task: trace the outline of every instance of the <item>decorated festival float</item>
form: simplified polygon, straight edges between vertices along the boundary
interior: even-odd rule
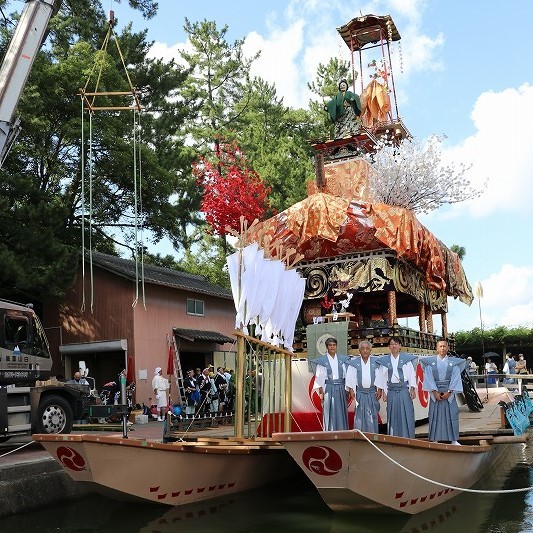
[[[284,445],[332,510],[419,514],[468,490],[497,464],[502,455],[510,455],[525,438],[522,430],[507,429],[500,405],[515,400],[504,387],[487,394],[484,406],[468,376],[463,371],[463,404],[460,416],[460,446],[428,441],[427,426],[419,426],[415,439],[350,431],[322,431],[322,404],[313,385],[314,377],[308,362],[326,352],[325,342],[328,337],[336,337],[340,354],[358,355],[358,343],[363,340],[371,341],[374,354],[387,353],[390,336],[400,337],[403,351],[421,357],[434,354],[438,337],[446,338],[453,351],[455,345],[446,323],[449,296],[470,305],[474,297],[458,257],[419,222],[409,202],[401,204],[411,176],[401,174],[407,167],[393,168],[395,186],[383,179],[384,168],[378,162],[388,146],[394,164],[409,156],[410,135],[398,115],[390,47],[401,38],[390,16],[368,16],[355,18],[338,30],[353,56],[358,53],[360,68],[364,49],[377,48],[383,57],[368,64],[377,71],[367,87],[362,87],[359,102],[351,93],[345,115],[338,120],[333,101],[326,106],[335,124],[334,139],[314,141],[316,179],[308,185],[308,197],[275,217],[253,226],[243,236],[244,243],[258,242],[275,258],[289,250],[300,256],[296,267],[306,282],[301,318],[304,326],[294,342],[295,356],[292,363],[291,431],[274,431],[273,438]],[[416,369],[418,390],[414,401],[416,420],[426,420],[430,394],[422,389],[423,373],[420,363]],[[527,391],[514,405],[526,422],[532,408]],[[263,411],[263,426],[276,427],[278,411],[273,414]],[[402,318],[418,323],[418,330],[399,323]],[[348,406],[352,428],[354,404]],[[435,327],[434,318],[439,317],[441,327]],[[381,417],[386,413],[381,401]],[[339,91],[347,90],[340,82]]]
[[[355,18],[337,30],[350,50],[354,85],[347,93],[352,96],[353,106],[344,104],[339,92],[326,106],[334,125],[334,138],[311,141],[315,154],[315,179],[307,184],[308,197],[269,219],[254,225],[241,236],[240,246],[257,242],[274,259],[289,251],[298,256],[295,267],[306,282],[299,324],[293,343],[295,355],[301,355],[301,361],[293,364],[293,428],[306,431],[320,429],[320,400],[312,388],[313,373],[306,362],[326,353],[325,340],[333,335],[337,340],[339,354],[358,355],[359,342],[366,339],[372,343],[374,355],[388,353],[389,337],[394,336],[401,338],[402,350],[418,356],[434,355],[437,338],[446,338],[454,351],[454,340],[447,327],[448,296],[470,305],[473,300],[473,294],[458,256],[418,221],[414,208],[422,205],[434,184],[428,184],[428,190],[414,190],[412,182],[418,177],[406,175],[415,157],[419,181],[434,179],[430,166],[440,163],[428,155],[435,146],[419,149],[398,114],[390,47],[401,38],[391,17],[369,16]],[[418,393],[414,403],[417,420],[427,419],[429,395],[422,388],[423,371],[420,364],[417,368]],[[482,407],[472,384],[465,375],[466,400],[473,409]],[[356,63],[361,70],[361,96],[356,95]],[[335,106],[337,98],[346,111],[342,116]],[[362,59],[368,52],[378,55],[369,62]],[[362,82],[366,78],[371,80],[365,87]],[[354,409],[353,403],[350,407],[350,419]]]
[[[464,380],[466,405],[461,407],[461,446],[429,442],[425,426],[419,426],[415,439],[352,431],[322,431],[322,405],[315,389],[310,361],[325,353],[325,338],[335,336],[340,354],[356,355],[360,340],[370,340],[375,354],[385,354],[390,336],[400,337],[404,351],[422,357],[436,353],[437,329],[453,344],[446,322],[448,296],[470,304],[474,298],[458,257],[419,222],[413,210],[391,201],[404,193],[402,180],[386,202],[378,172],[381,147],[396,149],[411,136],[398,115],[389,48],[401,38],[390,16],[360,16],[338,29],[351,52],[352,66],[365,49],[376,49],[382,57],[369,63],[376,76],[347,107],[351,110],[339,118],[334,103],[327,106],[335,125],[334,139],[314,140],[316,177],[308,186],[308,197],[266,221],[243,225],[237,237],[236,250],[227,260],[235,304],[237,341],[235,423],[228,433],[195,437],[168,412],[163,443],[121,437],[85,435],[34,435],[75,480],[86,481],[112,492],[174,506],[209,500],[283,479],[297,464],[333,510],[419,514],[467,490],[526,438],[505,427],[498,402],[514,400],[506,389],[492,389],[483,406],[470,380]],[[426,420],[429,394],[422,390],[423,372],[417,367],[416,419]],[[528,415],[532,407],[526,393],[518,410]],[[349,428],[353,427],[354,401],[349,406]],[[409,319],[418,323],[418,330],[400,322]],[[195,416],[188,426],[204,427]],[[440,318],[440,329],[434,326],[434,317]]]

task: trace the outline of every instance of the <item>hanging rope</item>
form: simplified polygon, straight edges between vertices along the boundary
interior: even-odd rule
[[[0,458],[2,458],[6,456],[16,452],[30,445],[35,444],[36,444],[36,441],[31,441],[29,442],[24,444],[12,450],[7,452],[0,455]]]
[[[133,122],[133,156],[134,166],[133,170],[134,180],[134,216],[135,236],[134,240],[135,246],[135,258],[136,294],[135,299],[132,303],[132,307],[137,306],[139,295],[139,283],[141,284],[143,305],[146,310],[144,275],[144,266],[143,225],[142,220],[139,226],[139,213],[142,213],[142,186],[140,142],[141,129],[140,120],[140,114],[134,109]]]
[[[134,111],[138,119],[138,140],[137,144],[138,166],[138,184],[139,210],[141,214],[143,213],[142,192],[142,155],[141,150],[142,142],[141,133],[142,135],[141,119],[141,115],[138,111]],[[142,295],[144,308],[146,309],[145,288],[144,263],[144,245],[143,247],[144,239],[143,233],[144,225],[144,218],[141,217],[140,222],[140,228],[139,233],[140,237],[141,267],[141,273]]]
[[[93,154],[92,119],[92,111],[89,115],[89,134],[90,138],[89,143],[89,255],[90,277],[90,305],[91,315],[93,312],[94,293],[93,278],[93,267],[92,244],[93,218],[92,200],[93,198]]]
[[[404,466],[395,460],[382,450],[367,437],[362,431],[355,429],[354,431],[358,433],[372,446],[389,461],[410,474],[422,480],[442,487],[460,491],[481,494],[503,494],[525,492],[532,490],[532,486],[523,488],[502,490],[487,490],[463,488],[447,484],[428,478],[417,473]]]
[[[85,135],[84,112],[84,104],[83,99],[80,99],[81,105],[81,173],[81,229],[82,233],[81,238],[82,274],[82,297],[81,312],[85,312],[85,214],[86,216],[85,209]]]
[[[138,301],[139,287],[139,254],[138,231],[138,209],[137,202],[138,198],[137,193],[137,168],[136,145],[137,138],[136,129],[136,113],[134,110],[133,119],[133,165],[134,187],[134,231],[135,235],[134,237],[135,255],[135,290],[136,288],[135,298],[132,303],[132,307],[136,307]]]
[[[82,168],[81,174],[82,184],[82,299],[81,309],[85,311],[85,219],[86,215],[85,190],[85,134],[84,111],[89,110],[89,213],[89,256],[91,293],[90,300],[91,314],[93,310],[94,299],[93,256],[92,242],[93,226],[93,209],[92,202],[94,169],[92,121],[93,112],[100,110],[106,110],[115,111],[130,110],[134,111],[133,124],[133,169],[134,191],[134,215],[136,279],[136,296],[132,306],[136,306],[139,295],[139,282],[142,286],[142,295],[143,305],[146,309],[144,279],[144,259],[142,222],[139,226],[139,213],[142,213],[142,201],[141,192],[142,188],[140,140],[141,136],[140,113],[142,107],[137,93],[131,81],[118,39],[113,29],[115,24],[114,14],[111,10],[110,14],[108,28],[101,47],[84,86],[79,92],[82,103],[82,146],[81,150]],[[98,91],[103,77],[107,51],[111,38],[113,38],[125,75],[129,89],[128,91]],[[105,105],[95,105],[98,96],[110,97],[119,96],[130,96],[133,104],[125,106]],[[88,91],[89,82],[96,76],[93,92]]]

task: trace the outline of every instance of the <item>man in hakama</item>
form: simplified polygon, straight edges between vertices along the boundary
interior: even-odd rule
[[[387,405],[387,431],[389,435],[411,438],[415,438],[415,421],[413,401],[416,396],[416,374],[415,369],[417,356],[402,352],[400,337],[392,336],[389,341],[390,355],[381,356],[376,359],[381,368],[376,377],[376,387],[383,389],[383,398]]]
[[[382,394],[382,390],[377,388],[375,384],[376,371],[380,369],[375,356],[371,356],[372,344],[368,341],[364,340],[359,343],[359,351],[361,355],[359,357],[351,358],[347,361],[346,382],[346,387],[352,398],[355,398],[356,403],[354,428],[365,432],[378,433],[379,429],[378,423],[378,419],[380,407],[379,400]]]
[[[331,337],[326,340],[327,353],[311,361],[311,363],[315,368],[315,379],[313,388],[318,389],[318,393],[322,401],[323,411],[323,431],[348,430],[348,419],[345,374],[345,365],[349,358],[347,355],[340,355],[336,353],[337,346],[337,342],[335,338]]]
[[[424,378],[423,389],[430,393],[429,417],[429,440],[437,442],[450,442],[458,445],[459,431],[459,413],[455,395],[463,391],[461,373],[466,365],[466,360],[456,357],[447,356],[449,348],[446,340],[438,340],[437,345],[438,356],[424,357],[420,359],[424,372]]]

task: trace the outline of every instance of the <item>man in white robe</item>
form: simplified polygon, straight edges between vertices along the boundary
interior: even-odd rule
[[[347,355],[340,355],[336,354],[337,344],[336,338],[330,337],[325,342],[327,350],[326,354],[311,361],[311,363],[315,368],[315,379],[313,388],[318,389],[318,393],[322,401],[323,409],[323,430],[327,431],[348,430],[347,400],[345,386],[345,365],[349,358]]]
[[[378,433],[379,429],[378,419],[380,407],[379,400],[382,395],[382,390],[377,388],[375,385],[376,372],[379,372],[379,366],[375,356],[371,356],[372,345],[369,341],[363,340],[359,344],[360,357],[350,358],[347,363],[346,380],[346,387],[350,394],[356,401],[354,428],[366,432]]]
[[[420,358],[424,371],[424,378],[423,389],[430,392],[429,419],[429,440],[437,442],[442,441],[458,445],[459,431],[459,415],[455,394],[463,392],[461,373],[466,365],[466,360],[456,357],[447,356],[449,348],[446,340],[438,340],[437,345],[438,356],[431,356]]]
[[[389,341],[390,355],[381,356],[376,359],[381,368],[376,378],[376,387],[383,389],[383,398],[387,405],[387,429],[389,435],[411,438],[415,438],[415,422],[413,401],[416,396],[416,375],[415,368],[417,357],[407,353],[401,352],[401,340],[394,335]]]
[[[170,387],[169,381],[162,376],[162,371],[161,367],[156,367],[154,371],[154,377],[152,381],[152,388],[154,392],[159,413],[158,421],[164,421],[164,417],[168,406],[167,391]]]

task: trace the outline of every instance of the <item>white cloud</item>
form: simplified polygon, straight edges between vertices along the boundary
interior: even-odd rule
[[[362,5],[358,2],[331,1],[326,11],[322,3],[315,0],[292,0],[283,13],[270,13],[268,20],[268,34],[264,35],[253,32],[246,37],[245,52],[250,55],[261,49],[261,57],[253,64],[252,73],[276,85],[278,96],[283,97],[286,104],[295,107],[307,107],[311,95],[306,84],[314,80],[319,63],[326,64],[332,56],[350,61],[350,51],[336,30],[336,26],[346,23],[361,13],[392,13],[397,26],[406,27],[402,32],[402,50],[395,42],[391,49],[396,79],[403,74],[405,81],[411,72],[439,70],[442,66],[434,57],[445,41],[441,33],[433,38],[421,32],[420,20],[426,0],[379,0],[368,2]],[[379,51],[363,52],[363,65],[369,62]],[[405,101],[407,97],[401,84],[398,88],[398,99]],[[365,85],[371,72],[364,71],[363,75]]]
[[[396,42],[392,47],[393,64],[396,80],[403,70],[405,81],[410,72],[439,69],[440,65],[435,60],[435,54],[444,41],[442,35],[431,37],[421,33],[421,19],[426,0],[373,0],[361,5],[359,1],[331,0],[325,10],[323,2],[316,0],[291,0],[283,12],[270,11],[266,23],[267,31],[264,36],[254,31],[245,36],[244,53],[249,56],[261,49],[261,55],[252,68],[252,74],[261,77],[276,87],[278,96],[283,97],[286,104],[293,107],[307,107],[311,95],[306,84],[314,80],[319,63],[326,63],[334,56],[350,61],[350,51],[335,29],[363,13],[391,13],[398,28],[402,27],[402,54]],[[149,56],[180,61],[179,52],[188,44],[180,43],[170,45],[155,41]],[[375,51],[363,53],[363,65],[374,58]],[[400,84],[397,88],[399,100],[407,100],[405,90]],[[369,72],[364,72],[364,84],[368,82]]]
[[[485,329],[490,329],[500,325],[512,327],[520,326],[533,327],[533,267],[504,264],[499,271],[481,281],[483,289],[483,297],[480,301],[476,299],[469,308],[457,301],[450,300],[449,325],[450,331],[469,330],[476,327],[480,327],[479,307],[481,306],[481,316]]]
[[[471,182],[486,191],[478,198],[455,207],[456,214],[468,210],[471,216],[485,216],[498,212],[515,212],[525,210],[530,211],[530,200],[533,193],[533,181],[531,177],[533,165],[533,150],[531,150],[531,140],[533,136],[533,86],[525,84],[517,89],[511,88],[498,92],[485,92],[479,96],[472,111],[471,116],[477,131],[458,146],[450,150],[446,155],[456,161],[473,162],[469,176]],[[488,180],[486,187],[482,184]]]
[[[171,46],[165,43],[155,41],[149,51],[148,57],[153,58],[162,59],[166,61],[173,59],[178,63],[182,64],[181,57],[179,51],[184,49],[184,43],[177,43]]]
[[[483,290],[483,298],[481,302],[484,323],[490,327],[497,325],[510,325],[529,324],[533,323],[533,267],[526,266],[520,267],[505,263],[498,272],[493,274],[482,282]]]
[[[260,56],[252,65],[251,74],[262,78],[271,84],[275,84],[278,96],[283,97],[286,105],[297,106],[300,100],[302,89],[299,84],[299,69],[297,65],[297,59],[302,49],[304,24],[303,20],[298,20],[282,31],[274,30],[268,37],[264,37],[255,32],[250,33],[246,38],[243,50],[246,56],[250,57],[260,50]]]

